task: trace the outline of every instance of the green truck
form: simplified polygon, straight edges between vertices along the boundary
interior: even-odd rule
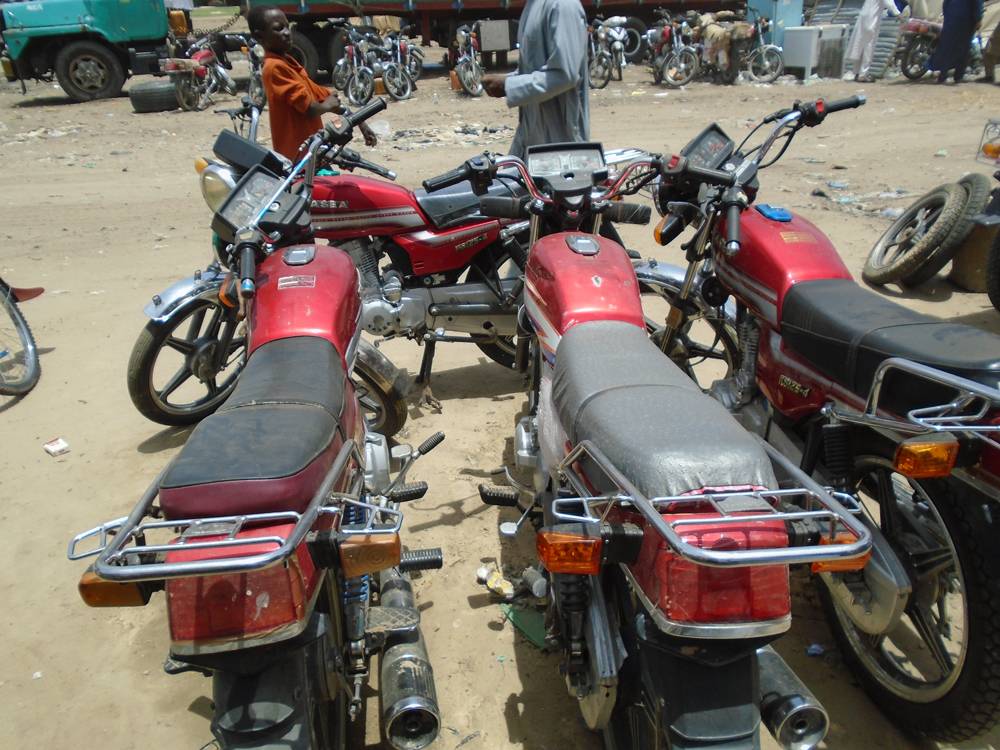
[[[18,0],[11,2],[0,1],[0,64],[8,81],[31,79],[51,80],[53,74],[65,92],[73,99],[81,101],[118,96],[128,75],[159,72],[159,59],[168,56],[168,17],[163,0]]]

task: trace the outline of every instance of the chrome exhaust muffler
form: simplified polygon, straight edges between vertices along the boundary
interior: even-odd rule
[[[380,659],[380,688],[382,707],[382,724],[385,737],[394,750],[421,750],[431,744],[437,737],[440,724],[440,714],[437,702],[433,671],[420,630],[418,625],[414,630],[389,638]],[[381,606],[416,610],[415,600],[409,580],[394,568],[381,573]]]
[[[827,712],[776,651],[770,645],[757,650],[761,694],[760,707],[762,721],[783,750],[814,750],[825,737],[829,728],[829,718]]]

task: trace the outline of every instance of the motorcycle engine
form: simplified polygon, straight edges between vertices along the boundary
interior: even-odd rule
[[[430,293],[423,289],[405,290],[402,277],[395,270],[389,270],[382,274],[379,270],[380,250],[369,240],[357,240],[341,244],[342,249],[348,252],[359,271],[362,308],[360,319],[361,326],[370,333],[378,336],[409,335],[426,325],[427,310],[431,303]]]

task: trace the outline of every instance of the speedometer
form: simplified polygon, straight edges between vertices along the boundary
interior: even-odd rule
[[[718,125],[712,124],[706,128],[694,139],[685,146],[681,153],[693,166],[712,169],[719,169],[733,155],[735,144]]]

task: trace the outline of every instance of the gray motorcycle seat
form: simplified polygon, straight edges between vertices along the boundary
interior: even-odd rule
[[[637,488],[649,497],[673,496],[704,488],[746,486],[778,488],[770,463],[760,444],[736,422],[723,406],[705,394],[651,342],[643,329],[617,320],[578,324],[566,332],[558,345],[552,395],[558,416],[572,444],[590,439]],[[593,476],[587,475],[595,484],[602,478]]]
[[[431,223],[438,229],[446,229],[486,218],[479,215],[480,205],[480,197],[474,193],[471,182],[465,181],[429,194],[421,188],[414,191],[416,201]],[[490,184],[487,195],[491,197],[517,198],[526,196],[527,192],[518,182],[500,176]]]

